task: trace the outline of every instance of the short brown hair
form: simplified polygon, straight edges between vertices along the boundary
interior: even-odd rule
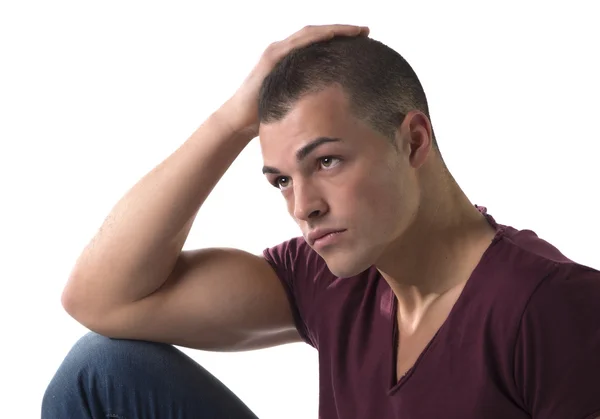
[[[393,137],[395,131],[408,111],[419,110],[430,118],[426,95],[416,74],[407,61],[398,53],[379,41],[363,36],[357,37],[338,37],[294,50],[279,62],[263,82],[259,97],[259,117],[261,122],[267,123],[281,120],[292,108],[295,102],[306,94],[317,92],[333,84],[339,84],[349,96],[352,109],[356,116],[366,121],[376,130],[387,136]],[[437,144],[434,136],[433,144],[436,149]]]

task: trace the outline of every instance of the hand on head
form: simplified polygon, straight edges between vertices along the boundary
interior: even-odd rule
[[[317,42],[328,40],[336,36],[368,36],[369,28],[364,26],[346,25],[337,24],[335,25],[307,26],[283,40],[272,43],[266,48],[259,61],[236,92],[223,106],[220,110],[221,115],[232,131],[247,136],[251,139],[258,135],[258,97],[262,83],[278,62],[294,49],[301,48]]]

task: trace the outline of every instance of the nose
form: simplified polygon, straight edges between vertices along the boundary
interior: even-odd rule
[[[327,212],[327,206],[317,188],[306,183],[300,184],[297,181],[294,185],[293,212],[294,219],[306,221],[310,219],[318,218]]]

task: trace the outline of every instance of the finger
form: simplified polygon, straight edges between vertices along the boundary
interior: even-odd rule
[[[294,49],[299,48],[321,41],[327,40],[337,36],[367,36],[370,32],[369,28],[365,26],[334,24],[332,25],[308,26],[281,41],[275,42],[270,45],[265,52],[265,55],[275,62],[278,61]]]
[[[335,36],[358,36],[364,31],[368,31],[368,27],[353,25],[335,24],[333,25],[308,26],[290,37],[292,39],[297,42],[305,43],[315,42],[319,40],[331,38]]]
[[[348,25],[336,24],[337,25],[308,26],[291,36],[282,43],[287,46],[288,51],[315,43],[321,41],[330,39],[336,36],[365,36],[369,34],[369,28],[365,26]]]
[[[342,24],[332,24],[330,25],[310,25],[297,32],[296,34],[302,35],[303,34],[307,34],[332,31],[351,35],[356,35],[361,31],[369,28],[365,26]]]

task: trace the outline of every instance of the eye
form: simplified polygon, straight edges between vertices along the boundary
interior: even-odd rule
[[[323,169],[329,169],[334,167],[341,162],[340,158],[332,156],[325,156],[317,159],[317,161]],[[288,187],[290,182],[290,178],[286,176],[279,176],[273,180],[272,184],[274,187],[283,191]]]
[[[342,161],[338,158],[333,156],[326,156],[319,159],[319,160],[322,166],[326,168],[334,167],[336,165],[335,162],[337,162]]]
[[[273,186],[279,189],[284,189],[287,187],[287,183],[289,183],[289,178],[285,176],[279,176],[272,182]]]

